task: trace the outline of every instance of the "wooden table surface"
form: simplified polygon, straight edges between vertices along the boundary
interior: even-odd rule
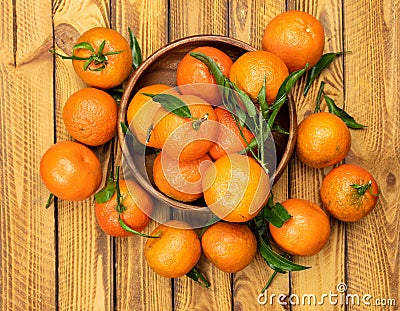
[[[1,7],[1,49],[0,164],[1,211],[0,228],[0,310],[283,310],[399,310],[400,217],[399,200],[400,154],[400,85],[398,76],[400,71],[400,1],[352,0],[289,1],[277,0],[147,0],[35,0],[5,0]],[[195,34],[220,34],[239,39],[260,48],[263,31],[269,20],[279,13],[291,9],[300,9],[311,13],[320,19],[326,31],[325,52],[353,51],[344,57],[340,57],[322,74],[306,98],[301,93],[303,81],[293,91],[299,122],[313,110],[319,82],[324,79],[326,92],[368,129],[352,131],[352,149],[345,162],[358,164],[370,170],[378,181],[381,191],[376,209],[363,220],[353,224],[345,224],[332,219],[332,233],[328,245],[317,255],[307,258],[294,258],[295,262],[313,267],[306,271],[279,275],[268,291],[268,302],[261,306],[256,299],[272,272],[259,256],[242,272],[232,275],[220,272],[202,257],[200,267],[212,283],[211,289],[205,289],[186,277],[172,280],[156,276],[145,264],[142,250],[145,240],[139,237],[113,239],[104,234],[97,226],[91,200],[75,203],[58,200],[48,209],[44,208],[48,194],[39,177],[39,160],[44,151],[55,142],[69,139],[61,118],[61,110],[68,96],[85,85],[76,76],[70,61],[54,57],[47,51],[54,46],[68,54],[79,34],[94,26],[108,26],[120,31],[127,39],[129,26],[137,37],[145,57],[172,40]],[[277,201],[295,197],[308,199],[320,204],[319,189],[322,179],[331,169],[312,169],[305,166],[294,156],[288,168],[273,189]],[[334,305],[326,297],[323,305],[309,305],[291,296],[296,305],[280,305],[278,295],[296,295],[315,295],[320,303],[322,295],[339,294],[344,285],[348,295],[370,295],[366,302],[392,304],[395,298],[397,305],[389,307],[360,305],[340,300]],[[114,141],[96,150],[103,164],[104,178],[118,159],[118,142]],[[149,230],[156,225],[153,221]]]

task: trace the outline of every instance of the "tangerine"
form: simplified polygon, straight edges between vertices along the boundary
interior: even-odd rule
[[[240,126],[235,120],[230,112],[226,109],[221,107],[214,108],[214,110],[218,118],[218,120],[221,125],[218,138],[209,151],[210,156],[215,160],[227,154],[230,154],[238,152],[244,149],[250,142],[254,138],[254,134],[250,130],[244,126]]]
[[[173,159],[181,161],[189,161],[197,159],[205,155],[210,149],[217,138],[218,134],[218,118],[212,106],[199,97],[192,95],[182,95],[177,97],[184,102],[190,111],[192,117],[188,118],[179,116],[160,107],[154,119],[159,121],[154,123],[154,129],[152,133],[164,151]]]
[[[143,144],[147,146],[156,148],[160,148],[160,147],[155,139],[154,135],[150,135],[149,141],[146,143],[149,128],[151,128],[154,116],[157,112],[161,105],[157,102],[154,101],[149,97],[143,94],[145,93],[150,94],[158,94],[166,92],[169,94],[173,91],[170,86],[162,84],[156,84],[143,87],[136,93],[130,102],[127,109],[127,118],[128,124],[137,139]],[[178,92],[173,92],[176,94]]]
[[[223,222],[217,222],[208,228],[201,237],[202,248],[205,255],[218,269],[228,273],[235,273],[240,271],[250,264],[257,252],[257,241],[254,235],[250,229],[246,224],[227,223]]]
[[[293,255],[306,256],[311,256],[316,254],[324,247],[328,240],[330,235],[330,224],[329,219],[325,212],[317,205],[307,200],[292,198],[281,203],[292,217],[282,225],[282,227],[278,228],[269,223],[269,229],[273,239],[281,249]]]
[[[202,61],[198,60],[190,55],[191,52],[197,52],[202,53],[210,57],[219,67],[224,75],[227,76],[232,64],[230,57],[220,50],[216,48],[207,46],[203,46],[194,49],[187,53],[180,62],[177,68],[176,77],[176,82],[182,94],[199,96],[211,104],[216,105],[221,101],[220,93],[214,77],[210,72],[207,66]]]
[[[347,222],[352,222],[357,221],[363,218],[375,208],[378,199],[379,189],[373,176],[368,171],[361,167],[353,164],[344,164],[335,168],[327,174],[323,180],[320,192],[323,204],[329,214],[338,219]]]
[[[201,171],[205,170],[208,165],[211,164],[211,159],[207,154],[195,160],[188,162],[177,161],[170,158],[161,151],[154,160],[153,169],[153,174],[154,182],[160,191],[172,198],[184,202],[191,202],[197,200],[202,196]]]
[[[81,48],[75,48],[73,52],[73,56],[87,59],[79,60],[73,59],[72,62],[74,69],[78,76],[87,84],[91,86],[103,89],[109,89],[117,86],[127,79],[132,69],[132,55],[129,43],[120,33],[112,29],[104,27],[94,27],[82,34],[78,39],[76,44],[80,44]],[[81,43],[85,43],[88,45],[83,47]],[[93,59],[89,64],[88,59]]]
[[[258,101],[257,97],[263,85],[264,78],[266,82],[266,98],[268,103],[273,103],[283,82],[289,74],[288,69],[283,61],[278,56],[266,51],[250,51],[252,52],[247,52],[240,56],[232,65],[229,74],[229,79],[234,83],[242,90],[248,94],[254,102]]]
[[[188,223],[176,220],[172,220],[156,227],[151,234],[153,236],[157,236],[160,238],[150,239],[147,240],[144,248],[144,253],[147,264],[158,274],[164,277],[171,278],[176,278],[187,274],[196,264],[200,258],[201,254],[201,245],[198,236]]]
[[[326,112],[318,112],[307,117],[298,125],[298,130],[296,150],[300,160],[307,165],[316,168],[324,168],[336,164],[345,158],[351,147],[351,135],[349,130],[345,123],[340,118],[333,114]]]
[[[265,204],[269,195],[270,189],[269,177],[263,168],[252,158],[245,155],[233,154],[220,157],[217,161],[204,172],[202,182],[204,198],[211,211],[221,219],[231,222],[245,222],[254,218]]]
[[[94,88],[83,88],[72,94],[67,100],[63,108],[62,117],[65,125],[68,132],[73,138],[82,143],[91,146],[98,146],[104,144],[109,141],[115,136],[117,121],[117,115],[118,109],[115,100],[107,92]]]
[[[263,36],[262,45],[263,49],[276,55],[283,60],[290,72],[303,69],[308,62],[310,67],[314,66],[320,58],[324,50],[325,38],[324,29],[321,23],[312,15],[306,12],[295,10],[291,10],[278,15],[268,23]]]
[[[125,224],[134,230],[140,232],[148,225],[153,206],[152,198],[133,180],[119,180],[119,184],[120,194],[122,195],[121,202],[124,209],[120,215],[121,218]],[[111,236],[118,237],[123,237],[133,235],[133,234],[123,229],[119,223],[119,212],[117,209],[117,192],[115,192],[113,196],[106,203],[101,203],[95,202],[95,214],[99,225],[104,232]]]
[[[100,162],[96,155],[87,147],[79,143],[71,141],[63,141],[52,145],[43,155],[40,161],[40,174],[43,182],[49,191],[59,198],[64,200],[77,201],[84,200],[90,197],[97,189],[100,185],[102,178],[102,171]]]

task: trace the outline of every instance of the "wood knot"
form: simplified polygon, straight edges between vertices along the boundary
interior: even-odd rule
[[[394,174],[390,172],[387,176],[386,178],[386,182],[388,186],[394,186],[396,182],[396,178]]]
[[[312,114],[314,113],[310,110],[306,110],[308,111],[305,111],[304,115],[304,119],[311,115]]]
[[[245,29],[246,25],[247,18],[248,14],[248,8],[247,3],[243,4],[240,0],[237,4],[236,13],[237,20],[239,24],[240,29]]]
[[[72,49],[76,42],[80,36],[80,35],[76,28],[75,29],[72,25],[65,23],[59,23],[61,24],[57,25],[54,31],[54,35],[56,46],[60,49],[66,54],[69,55],[72,53]]]
[[[234,310],[241,311],[243,310],[243,307],[241,303],[242,302],[236,301],[234,303]]]

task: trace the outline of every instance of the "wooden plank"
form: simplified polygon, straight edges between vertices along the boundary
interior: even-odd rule
[[[228,11],[226,1],[222,0],[212,1],[194,1],[174,0],[170,2],[170,39],[171,41],[188,36],[200,34],[212,34],[227,35],[228,31],[227,27]],[[203,255],[198,265],[201,271],[211,283],[211,288],[207,289],[194,282],[187,277],[183,277],[175,280],[174,284],[175,302],[175,310],[209,310],[214,307],[217,310],[231,310],[231,275],[223,272],[215,268]],[[183,216],[176,210],[174,216],[180,219]]]
[[[153,1],[135,0],[124,1],[120,0],[112,0],[113,16],[112,25],[128,39],[128,28],[129,26],[135,35],[141,47],[144,60],[151,54],[168,42],[168,4],[166,0],[157,0]]]
[[[171,41],[187,36],[203,34],[227,35],[228,19],[227,3],[226,0],[218,0],[214,1],[208,0],[201,1],[193,0],[174,0],[170,2],[170,37]]]
[[[297,295],[301,298],[303,294],[315,295],[319,301],[322,294],[336,293],[336,285],[345,280],[345,236],[343,224],[331,218],[331,236],[329,242],[319,254],[311,257],[294,257],[294,262],[313,267],[305,271],[291,273],[291,287],[292,293]],[[325,47],[324,52],[333,52],[343,50],[342,43],[342,11],[341,2],[325,0],[323,1],[288,1],[288,9],[296,9],[308,12],[318,18],[325,28]],[[304,78],[293,93],[297,109],[299,123],[315,109],[315,100],[320,81],[324,80],[326,84],[325,91],[330,96],[340,105],[343,101],[343,70],[341,60],[336,60],[329,68],[323,72],[306,97],[302,95],[304,84]],[[310,168],[302,164],[296,156],[290,168],[291,172],[290,178],[291,182],[290,189],[291,197],[308,199],[322,207],[322,203],[319,196],[319,191],[323,177],[331,169],[319,170]],[[342,310],[344,305],[331,305],[326,300],[323,306],[323,310]],[[304,310],[304,306],[300,304],[293,306],[293,310]],[[313,308],[307,304],[307,308]],[[325,109],[325,105],[320,108]]]
[[[265,285],[273,272],[267,265],[261,255],[257,254],[255,260],[246,269],[234,275],[234,310],[264,310],[266,307],[269,310],[282,310],[282,307],[276,302],[271,304],[267,298],[272,294],[282,294],[287,295],[289,292],[289,275],[278,275],[265,294],[265,296],[259,297],[261,290]],[[229,14],[230,18],[229,29],[229,36],[243,41],[261,50],[261,44],[264,31],[268,21],[285,9],[285,1],[252,1],[230,1]],[[276,201],[284,201],[288,196],[288,174],[287,170],[281,177],[279,181],[274,185],[272,190]]]
[[[378,182],[381,192],[377,206],[367,217],[360,221],[347,226],[348,292],[361,295],[368,294],[372,296],[371,303],[376,303],[375,299],[395,299],[398,306],[400,295],[399,278],[400,246],[399,223],[400,211],[399,206],[398,179],[400,175],[399,146],[400,131],[398,126],[400,115],[399,77],[397,73],[400,69],[399,58],[399,39],[400,23],[398,19],[398,7],[395,2],[379,3],[367,0],[361,7],[350,1],[344,1],[345,49],[351,49],[352,53],[345,57],[346,110],[361,123],[369,126],[366,130],[352,131],[352,152],[346,162],[357,164],[369,170]],[[348,310],[363,310],[367,307],[350,305]],[[376,306],[372,310],[381,310],[386,307]]]
[[[58,264],[59,280],[58,285],[59,298],[58,302],[60,310],[82,309],[109,310],[113,309],[113,266],[112,239],[105,235],[97,225],[91,198],[80,202],[70,202],[59,200],[58,205]],[[53,3],[54,38],[56,46],[62,53],[71,54],[72,48],[80,34],[95,26],[109,26],[109,2],[100,0],[88,0],[77,3],[73,1],[57,1]],[[76,75],[70,61],[56,58],[56,133],[57,141],[70,140],[61,117],[62,109],[67,98],[74,92],[86,86]],[[108,172],[112,142],[101,147],[93,149],[100,159],[103,167],[103,182]]]
[[[1,86],[0,97],[0,186],[2,197],[0,207],[0,310],[50,310],[56,307],[56,293],[55,228],[54,209],[45,210],[45,206],[49,193],[42,183],[39,174],[39,161],[42,155],[53,142],[53,67],[52,58],[47,51],[52,45],[52,20],[45,17],[51,15],[51,2],[39,0],[35,2],[9,1],[2,3],[0,30],[2,40],[0,67],[0,82]],[[28,18],[33,15],[36,19]]]
[[[171,280],[161,277],[154,273],[146,263],[143,252],[144,246],[146,239],[136,236],[116,240],[116,302],[117,310],[172,310],[173,306]],[[117,0],[112,2],[114,18],[112,22],[116,29],[127,37],[129,26],[135,35],[142,49],[143,60],[152,53],[168,42],[168,4],[166,0],[146,1],[125,1]],[[150,234],[154,228],[158,225],[158,222],[152,220],[144,232]],[[121,164],[121,151],[118,147],[117,163]],[[170,212],[165,208],[166,212],[160,212],[159,217],[168,216]],[[159,210],[161,208],[157,205],[155,209]]]

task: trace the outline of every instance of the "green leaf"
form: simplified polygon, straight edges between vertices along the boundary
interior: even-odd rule
[[[141,236],[147,238],[158,238],[161,236],[153,236],[144,234],[135,230],[131,228],[122,220],[121,215],[125,210],[127,208],[122,204],[121,200],[123,197],[121,194],[119,186],[119,172],[120,166],[116,166],[115,173],[115,177],[112,181],[115,187],[114,190],[115,188],[114,194],[116,191],[116,201],[117,205],[116,209],[118,213],[118,221],[120,225],[124,230],[133,234]],[[111,179],[109,182],[111,183]]]
[[[264,217],[267,221],[273,225],[278,228],[282,227],[283,224],[291,218],[291,216],[286,210],[283,205],[279,203],[275,203],[275,204],[271,206],[267,205],[264,209]]]
[[[321,57],[317,63],[317,64],[312,67],[309,71],[307,75],[306,85],[304,89],[303,95],[306,96],[312,84],[318,75],[326,68],[330,65],[337,56],[344,54],[348,52],[337,52],[333,53],[327,53],[321,56]]]
[[[133,137],[133,135],[130,130],[128,126],[123,122],[120,122],[120,124],[122,131],[125,134],[123,135],[128,135]]]
[[[264,79],[263,84],[259,92],[257,97],[259,106],[260,106],[262,115],[265,116],[268,110],[268,104],[266,98],[266,77],[264,74]]]
[[[294,85],[307,70],[309,68],[309,64],[307,63],[305,67],[305,68],[299,70],[291,73],[283,82],[278,91],[274,104],[280,101],[288,95]]]
[[[106,41],[104,40],[103,40],[98,49],[97,54],[102,54],[103,51],[105,46]]]
[[[89,59],[85,61],[84,66],[83,67],[85,72],[87,70],[89,65],[91,64],[93,60],[90,58]]]
[[[266,222],[264,218],[264,215],[263,208],[253,220],[254,225],[257,232],[260,236],[260,238],[264,239],[265,242],[269,245],[270,245],[268,238],[268,227]],[[270,198],[268,199],[268,203],[273,195],[271,191]]]
[[[358,194],[361,196],[363,196],[368,189],[371,188],[372,184],[372,182],[370,179],[366,184],[362,185],[358,184],[351,184],[350,186],[355,189],[356,189]]]
[[[196,267],[194,267],[185,275],[192,279],[196,282],[203,286],[207,288],[209,288],[211,284],[210,283],[201,273]]]
[[[81,42],[73,46],[73,50],[78,49],[85,49],[91,51],[94,55],[95,53],[95,52],[91,44],[87,42]]]
[[[128,26],[128,30],[130,39],[130,46],[132,54],[132,66],[135,70],[141,65],[142,61],[142,54],[140,46],[136,38],[130,28]]]
[[[280,109],[285,102],[289,93],[294,85],[306,71],[309,66],[308,62],[305,67],[305,68],[299,70],[291,73],[283,82],[279,89],[277,96],[274,102],[268,109],[272,112],[271,113],[268,119],[268,125],[271,129],[273,125],[276,117]]]
[[[280,255],[272,250],[271,246],[267,245],[263,239],[259,237],[259,249],[260,253],[264,259],[275,267],[281,270],[288,271],[299,271],[304,270],[310,268],[305,266],[299,265],[294,263],[281,255]]]
[[[239,106],[235,105],[232,106],[233,110],[232,117],[234,118],[240,132],[241,132],[241,128],[246,124],[247,115]],[[231,100],[232,104],[233,102],[237,103],[236,100],[237,100],[236,98]]]
[[[121,51],[112,51],[102,54],[105,55],[116,55],[121,53],[125,51],[123,50],[119,50]]]
[[[116,189],[116,186],[114,180],[110,179],[107,183],[105,187],[104,187],[98,192],[94,195],[95,201],[98,203],[104,203],[110,200],[115,193]]]
[[[336,105],[333,99],[326,95],[324,97],[328,107],[329,112],[334,114],[343,120],[346,125],[350,128],[355,129],[362,129],[366,127],[365,125],[360,124],[355,121],[355,119],[342,109],[336,106]]]
[[[236,91],[239,96],[240,99],[244,105],[246,110],[248,114],[251,118],[255,117],[257,113],[256,107],[249,96],[243,91],[236,86],[233,82],[230,82],[230,85],[232,89]]]
[[[287,135],[291,134],[285,129],[278,124],[276,123],[274,123],[272,127],[271,131],[279,133],[286,135]]]
[[[322,101],[322,95],[324,95],[324,88],[325,82],[323,81],[321,81],[319,90],[317,95],[316,106],[314,112],[315,113],[320,112],[320,105]]]
[[[66,55],[63,55],[59,53],[54,49],[50,49],[49,52],[53,54],[62,58],[63,59],[80,60],[87,60],[92,59],[89,57],[79,57],[74,55],[70,56]]]
[[[126,231],[139,236],[147,238],[160,238],[160,236],[155,236],[144,234],[135,230],[131,228],[127,225],[125,223],[122,219],[121,217],[121,213],[119,213],[118,216],[118,220],[121,227]]]
[[[121,201],[122,197],[120,190],[119,176],[119,172],[120,166],[116,166],[115,173],[115,179],[114,177],[115,182],[116,196],[116,201],[117,205],[116,209],[119,215],[124,211],[126,210],[126,208]]]
[[[121,98],[122,100],[122,95],[124,91],[124,89],[120,87],[115,87],[117,88],[110,89],[106,91],[107,93],[113,97],[116,102],[117,105],[120,106]]]
[[[253,150],[258,147],[258,143],[256,138],[253,138],[245,148],[238,152],[240,154],[245,154],[250,151]]]
[[[154,101],[160,103],[162,107],[166,109],[168,111],[175,114],[176,115],[183,118],[192,118],[192,115],[188,107],[182,100],[175,96],[170,94],[154,94],[142,93],[143,95],[151,97]]]
[[[229,82],[222,72],[217,63],[213,61],[210,57],[202,53],[196,52],[190,52],[190,56],[191,56],[203,62],[208,68],[210,72],[214,77],[217,85],[228,87],[229,85],[228,81]]]
[[[264,217],[264,213],[262,210],[253,220],[253,224],[255,225],[256,233],[259,244],[259,249],[260,253],[269,266],[276,271],[280,273],[283,273],[287,271],[299,271],[310,268],[308,267],[302,266],[294,263],[283,256],[275,252],[272,248],[268,239],[268,228],[265,221]],[[272,192],[267,204],[273,204]]]
[[[237,100],[241,101],[245,107],[250,117],[254,117],[256,114],[256,109],[253,103],[248,95],[240,89],[223,74],[217,63],[208,56],[202,53],[196,52],[191,52],[190,55],[195,58],[203,62],[208,68],[210,72],[214,77],[216,81],[216,84],[223,87],[222,92],[223,92],[222,96],[224,104],[226,104],[230,111],[235,112],[241,122],[242,126],[244,123],[243,114],[245,114],[239,107]],[[235,98],[232,96],[232,92],[228,92],[225,88],[235,90],[239,98]],[[232,105],[233,101],[236,105]]]
[[[199,238],[201,238],[205,231],[212,225],[217,222],[221,220],[218,216],[213,216],[213,217],[209,219],[202,229],[199,234]]]
[[[146,133],[145,142],[148,143],[149,143],[151,136],[152,133],[154,128],[153,129],[153,124],[152,124],[147,128]]]
[[[275,266],[272,264],[268,262],[264,259],[264,260],[270,268],[279,273],[282,273],[283,274],[288,272],[285,270],[280,269]]]
[[[255,133],[255,137],[257,141],[257,144],[259,148],[257,149],[258,155],[258,160],[259,162],[266,172],[268,174],[266,159],[265,155],[266,156],[264,144],[270,132],[270,130],[267,125],[263,115],[262,115],[261,111],[260,111],[256,120],[257,121],[255,125],[256,127]]]

